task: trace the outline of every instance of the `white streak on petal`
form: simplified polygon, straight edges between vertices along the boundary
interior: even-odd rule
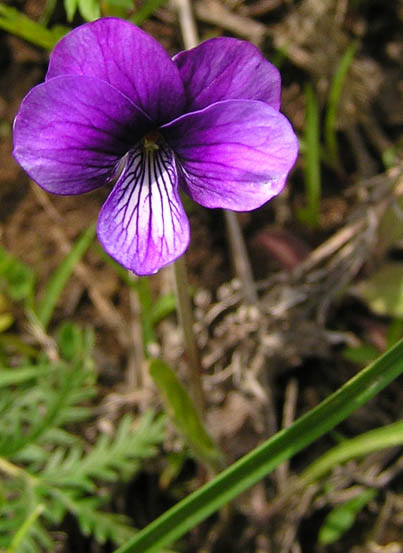
[[[178,258],[185,250],[189,241],[189,224],[178,193],[178,180],[173,152],[168,148],[161,146],[156,151],[138,147],[127,154],[124,169],[102,209],[98,221],[98,236],[106,251],[121,264],[139,275],[153,274],[162,267]]]

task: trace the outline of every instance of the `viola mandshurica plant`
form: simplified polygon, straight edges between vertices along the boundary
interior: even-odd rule
[[[279,72],[249,43],[231,38],[213,38],[190,50],[181,52],[172,59],[159,43],[139,28],[126,21],[114,18],[105,18],[77,27],[59,42],[51,55],[45,82],[32,89],[22,102],[14,123],[14,157],[35,182],[48,192],[64,195],[85,193],[108,184],[112,189],[99,215],[97,231],[99,239],[107,252],[125,267],[139,275],[152,274],[185,253],[190,237],[189,223],[180,198],[181,190],[204,207],[246,211],[258,208],[281,191],[297,156],[298,146],[296,137],[288,120],[279,112],[281,85]]]

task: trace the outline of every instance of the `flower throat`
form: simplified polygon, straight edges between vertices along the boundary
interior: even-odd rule
[[[146,153],[153,153],[154,151],[159,150],[160,146],[162,145],[163,139],[161,135],[161,134],[154,130],[147,133],[142,140],[143,146],[144,149]]]

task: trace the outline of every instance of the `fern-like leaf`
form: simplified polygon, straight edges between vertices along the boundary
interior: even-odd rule
[[[7,401],[2,402],[0,417],[0,455],[11,458],[33,443],[37,445],[54,444],[55,431],[59,430],[60,438],[60,427],[66,424],[83,420],[90,416],[91,410],[87,407],[80,405],[94,396],[96,392],[93,371],[77,362],[72,364],[62,363],[50,365],[48,373],[35,380],[35,386],[20,387],[15,390],[10,389]]]
[[[9,548],[17,553],[39,553],[43,551],[51,551],[54,544],[49,533],[40,521],[39,517],[45,506],[41,501],[42,499],[35,486],[27,485],[27,483],[20,480],[7,481],[7,488],[6,501],[1,510],[0,525],[0,552]]]
[[[157,446],[163,441],[165,421],[161,418],[154,420],[152,413],[148,413],[143,416],[137,428],[133,429],[134,419],[129,413],[122,418],[114,436],[101,435],[91,450],[86,454],[81,446],[77,444],[68,450],[58,448],[49,459],[41,474],[43,480],[52,485],[76,487],[88,492],[95,488],[94,480],[114,481],[132,476],[139,468],[141,459],[147,458],[155,454]]]
[[[131,525],[129,519],[123,515],[105,512],[100,509],[104,501],[98,497],[82,497],[76,492],[68,490],[53,489],[50,493],[58,504],[63,504],[65,509],[75,516],[79,522],[80,528],[84,535],[93,535],[98,542],[103,543],[108,540],[112,540],[115,544],[119,545],[123,543],[134,535],[135,531]]]

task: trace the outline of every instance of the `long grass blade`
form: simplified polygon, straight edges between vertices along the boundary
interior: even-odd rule
[[[212,480],[167,511],[137,534],[134,538],[114,552],[117,553],[156,553],[180,537],[214,512],[265,477],[282,462],[290,458],[345,419],[352,413],[371,399],[403,372],[403,339],[392,348],[365,369],[361,371],[338,390],[312,410],[297,420],[288,428],[281,431],[235,463]]]
[[[327,113],[326,113],[324,125],[324,135],[327,152],[332,164],[336,166],[338,163],[338,151],[336,133],[336,124],[338,108],[342,91],[346,76],[354,58],[358,45],[354,42],[348,47],[341,60],[332,81],[329,92]]]
[[[296,486],[305,486],[323,477],[336,466],[355,458],[359,458],[367,455],[373,452],[388,448],[399,446],[403,446],[403,421],[399,421],[389,425],[366,432],[356,437],[344,441],[332,448],[314,462],[302,473]]]
[[[165,363],[158,359],[152,359],[150,363],[150,374],[159,390],[163,400],[166,410],[173,420],[177,428],[191,448],[197,458],[215,473],[222,469],[224,464],[223,456],[214,441],[208,433],[204,426],[199,414],[186,390],[172,369]]]
[[[167,0],[148,0],[143,3],[142,7],[129,19],[137,25],[141,25],[144,21],[150,17],[154,11],[161,7]]]
[[[302,222],[312,228],[318,226],[319,212],[319,205],[321,193],[320,150],[320,132],[319,109],[318,102],[312,86],[308,84],[305,89],[306,109],[304,140],[305,147],[304,160],[304,172],[305,186],[306,206],[298,211],[298,215]]]
[[[12,7],[4,5],[0,5],[0,28],[25,40],[35,45],[43,48],[47,50],[52,50],[57,42],[69,29],[67,28],[57,28],[50,30],[21,13],[16,9]]]
[[[96,231],[95,225],[91,225],[88,229],[86,229],[74,244],[71,250],[64,259],[55,271],[49,281],[44,292],[43,297],[37,308],[36,315],[39,321],[45,329],[48,326],[59,298],[75,267],[82,258],[94,239]]]

